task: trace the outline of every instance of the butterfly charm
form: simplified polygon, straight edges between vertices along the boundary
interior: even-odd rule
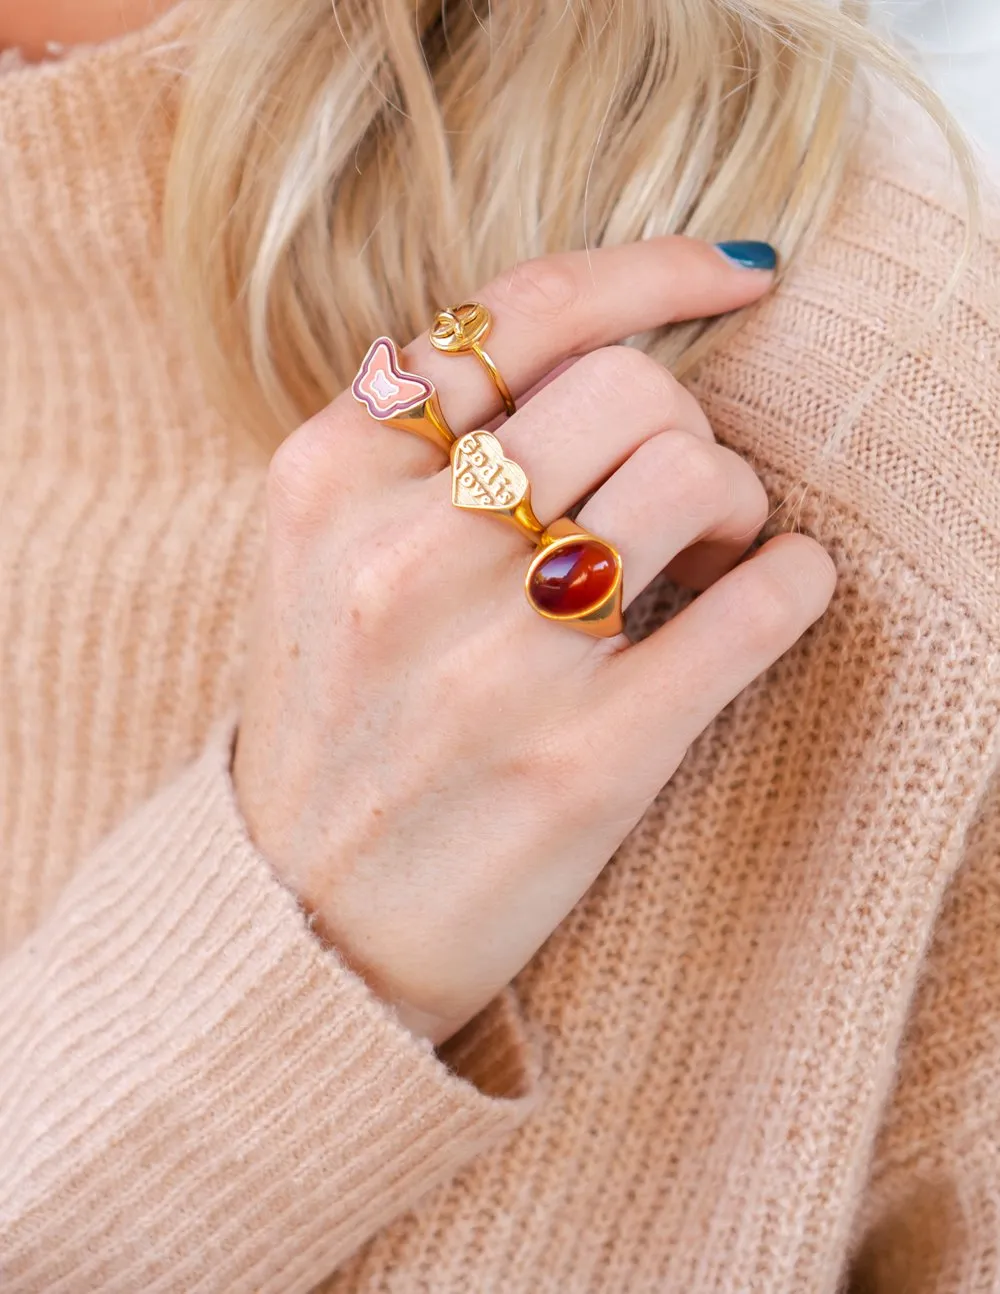
[[[386,421],[420,408],[434,395],[434,388],[430,382],[401,368],[395,344],[388,337],[379,337],[371,345],[352,385],[352,393],[355,399],[365,407],[371,417],[379,421]]]

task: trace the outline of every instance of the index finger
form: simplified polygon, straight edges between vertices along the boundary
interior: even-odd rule
[[[742,245],[757,249],[752,258],[769,269],[750,269],[709,242],[682,236],[667,236],[619,246],[557,254],[524,263],[497,277],[475,298],[490,309],[494,322],[486,346],[516,398],[522,396],[564,360],[671,323],[717,315],[743,307],[761,298],[772,282],[776,254],[765,244]],[[433,349],[425,333],[406,349],[413,368],[436,384],[453,430],[459,435],[495,418],[502,410],[501,400],[481,367],[468,356],[462,363]]]
[[[767,243],[726,244],[728,254],[712,243],[683,236],[666,236],[614,247],[556,254],[522,263],[494,279],[474,298],[490,310],[494,326],[483,344],[517,400],[526,395],[554,369],[573,357],[671,323],[713,316],[744,307],[760,298],[772,284],[777,256]],[[426,332],[406,347],[403,363],[408,370],[430,380],[437,388],[448,423],[456,436],[488,424],[504,410],[501,399],[483,368],[470,355],[446,355],[434,349]],[[415,440],[410,449],[415,461],[428,458],[428,447]]]

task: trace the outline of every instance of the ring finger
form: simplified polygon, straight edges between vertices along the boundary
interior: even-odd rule
[[[768,515],[769,505],[765,489],[751,467],[733,451],[680,430],[664,431],[644,442],[579,512],[579,525],[617,546],[623,561],[623,601],[627,607],[658,574],[665,570],[680,582],[697,589],[707,588],[735,565],[755,540]]]
[[[710,444],[714,439],[710,424],[696,399],[661,365],[637,349],[613,345],[589,353],[557,377],[494,433],[506,456],[522,467],[530,483],[532,505],[540,521],[546,525],[569,510],[619,468],[645,441],[668,428],[678,428]],[[448,493],[433,479],[430,487],[443,499]]]
[[[767,497],[751,467],[734,453],[717,445],[700,404],[661,365],[630,347],[610,347],[586,354],[496,432],[505,454],[524,470],[530,483],[533,509],[543,526],[551,523],[600,485],[580,515],[580,524],[619,547],[625,564],[624,594],[629,601],[674,558],[671,574],[691,587],[704,588],[732,565],[748,547],[768,514]],[[419,483],[443,503],[450,491],[440,477]],[[493,530],[496,545],[521,543],[510,531]],[[454,527],[469,527],[468,515],[451,515]]]

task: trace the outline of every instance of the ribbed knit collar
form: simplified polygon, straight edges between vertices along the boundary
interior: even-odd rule
[[[68,47],[59,56],[38,62],[28,62],[13,48],[0,51],[0,90],[22,91],[30,84],[71,79],[83,72],[98,70],[107,75],[113,75],[114,70],[159,49],[167,52],[190,25],[193,5],[192,0],[179,0],[173,7],[142,28],[107,42],[96,44],[81,44]]]

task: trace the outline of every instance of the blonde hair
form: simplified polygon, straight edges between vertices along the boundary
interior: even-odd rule
[[[470,0],[220,0],[206,7],[186,86],[168,184],[167,233],[196,343],[214,389],[229,411],[273,442],[344,389],[371,337],[385,330],[403,340],[424,329],[434,308],[463,299],[504,267],[548,251],[613,243],[674,231],[709,238],[763,237],[790,262],[818,231],[836,195],[857,122],[855,89],[864,66],[884,71],[924,104],[955,148],[967,183],[974,185],[974,167],[945,110],[901,59],[867,28],[861,0]],[[724,322],[691,324],[642,341],[646,348],[681,375],[725,334]]]

